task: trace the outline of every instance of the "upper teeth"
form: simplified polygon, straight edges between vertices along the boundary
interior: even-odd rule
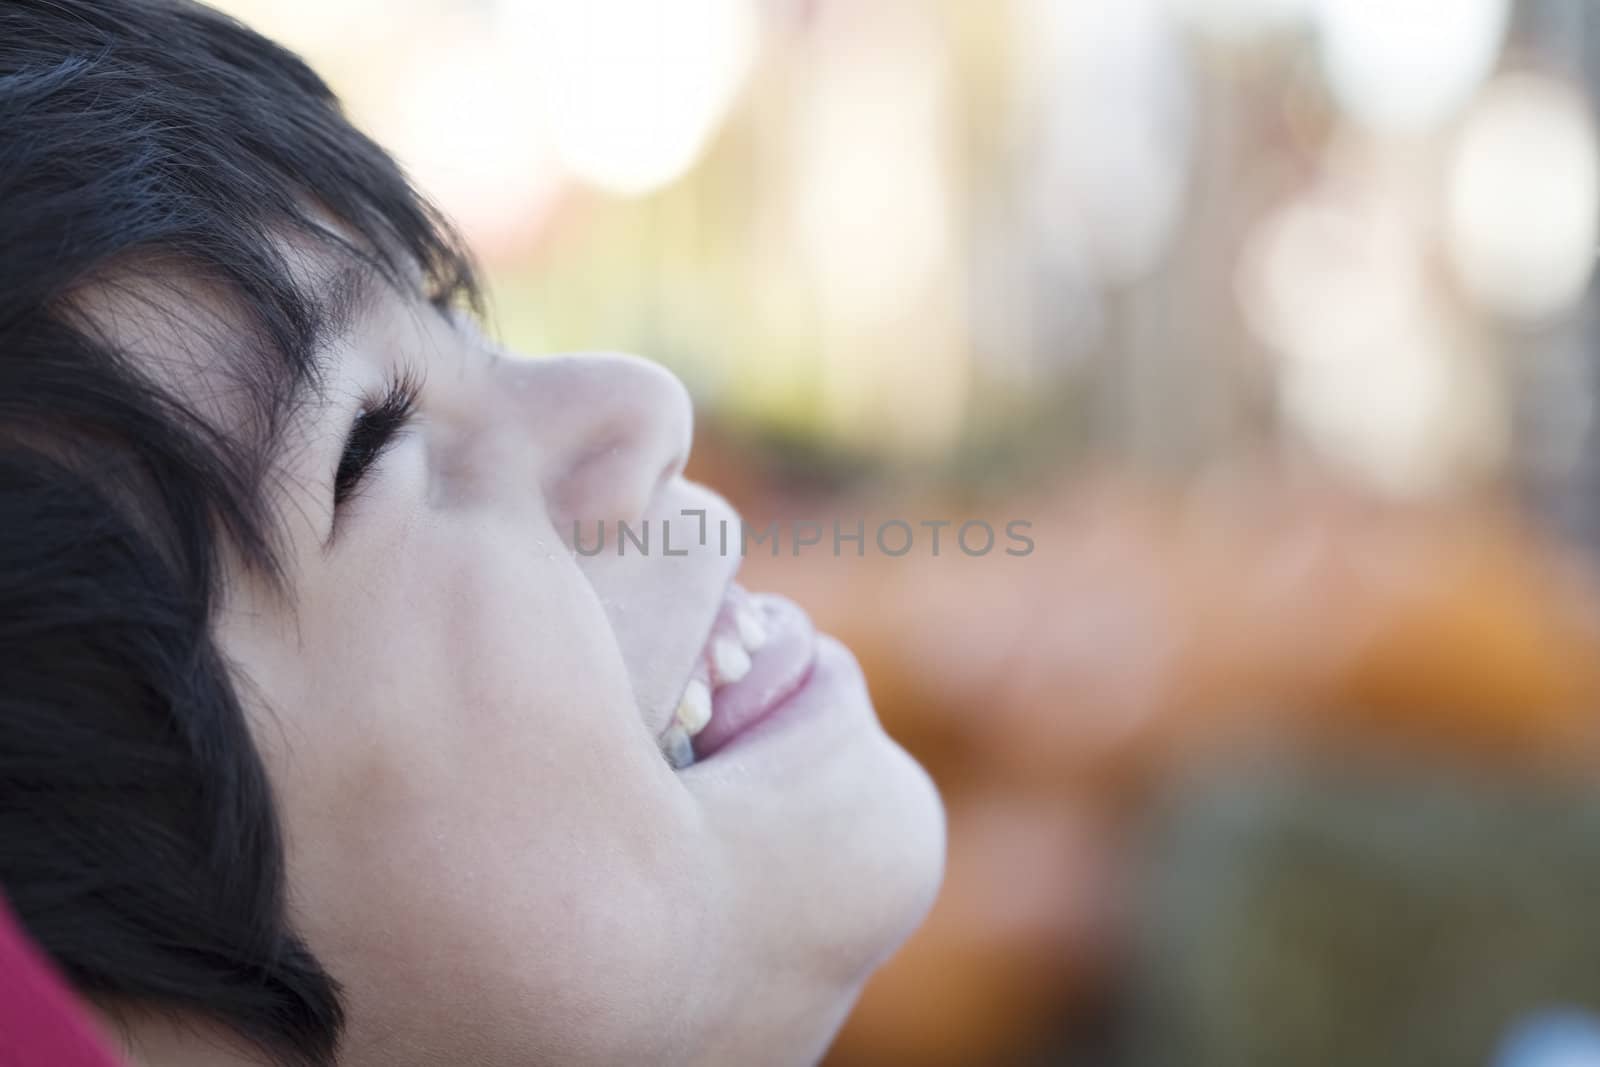
[[[660,740],[662,750],[670,766],[677,770],[693,765],[695,759],[691,739],[683,727],[675,722],[662,736]]]
[[[710,691],[706,684],[698,679],[692,679],[688,684],[676,710],[674,720],[675,724],[682,727],[689,737],[693,737],[704,729],[711,717],[711,698]]]
[[[712,690],[736,682],[747,676],[752,668],[751,654],[765,645],[769,635],[758,608],[744,599],[745,594],[735,586],[737,600],[731,613],[732,627],[725,621],[719,621],[717,630],[709,644],[700,668],[686,686],[667,731],[659,738],[662,749],[672,767],[680,769],[694,763],[693,750],[690,740],[705,729],[712,716]]]
[[[762,647],[768,638],[766,625],[753,605],[742,603],[737,606],[734,615],[735,623],[739,638],[745,648],[752,652]]]
[[[710,653],[712,681],[718,686],[738,681],[748,673],[752,664],[751,658],[739,641],[729,636],[719,636],[712,641]]]

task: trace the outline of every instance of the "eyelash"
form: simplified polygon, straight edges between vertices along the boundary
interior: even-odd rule
[[[376,402],[365,403],[347,437],[334,479],[334,502],[336,509],[359,489],[363,481],[416,415],[422,380],[414,369],[408,368],[391,378]]]

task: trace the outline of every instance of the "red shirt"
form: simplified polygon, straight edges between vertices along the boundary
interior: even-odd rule
[[[92,1026],[88,1014],[46,958],[21,931],[4,900],[0,896],[0,1067],[119,1067],[119,1062]]]

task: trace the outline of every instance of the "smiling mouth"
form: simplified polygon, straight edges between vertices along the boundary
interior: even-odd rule
[[[781,597],[751,594],[736,584],[730,584],[709,636],[682,695],[673,719],[657,740],[671,767],[679,771],[707,758],[765,718],[806,682],[815,659],[815,633],[805,612]]]

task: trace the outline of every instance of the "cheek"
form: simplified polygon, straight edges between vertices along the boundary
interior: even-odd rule
[[[355,1029],[457,1031],[468,1021],[500,1031],[530,1001],[556,1008],[527,1020],[530,1041],[566,1045],[581,1035],[553,1033],[551,1024],[627,1011],[644,1020],[672,987],[674,961],[689,957],[695,916],[680,903],[703,896],[690,863],[690,804],[646,737],[610,630],[588,584],[568,560],[499,552],[481,544],[411,547],[406,558],[463,561],[331,591],[301,608],[302,660],[289,659],[277,674],[291,680],[261,735],[285,815],[294,903],[305,935],[351,992]],[[608,1025],[617,1036],[630,1032],[620,1017]]]

